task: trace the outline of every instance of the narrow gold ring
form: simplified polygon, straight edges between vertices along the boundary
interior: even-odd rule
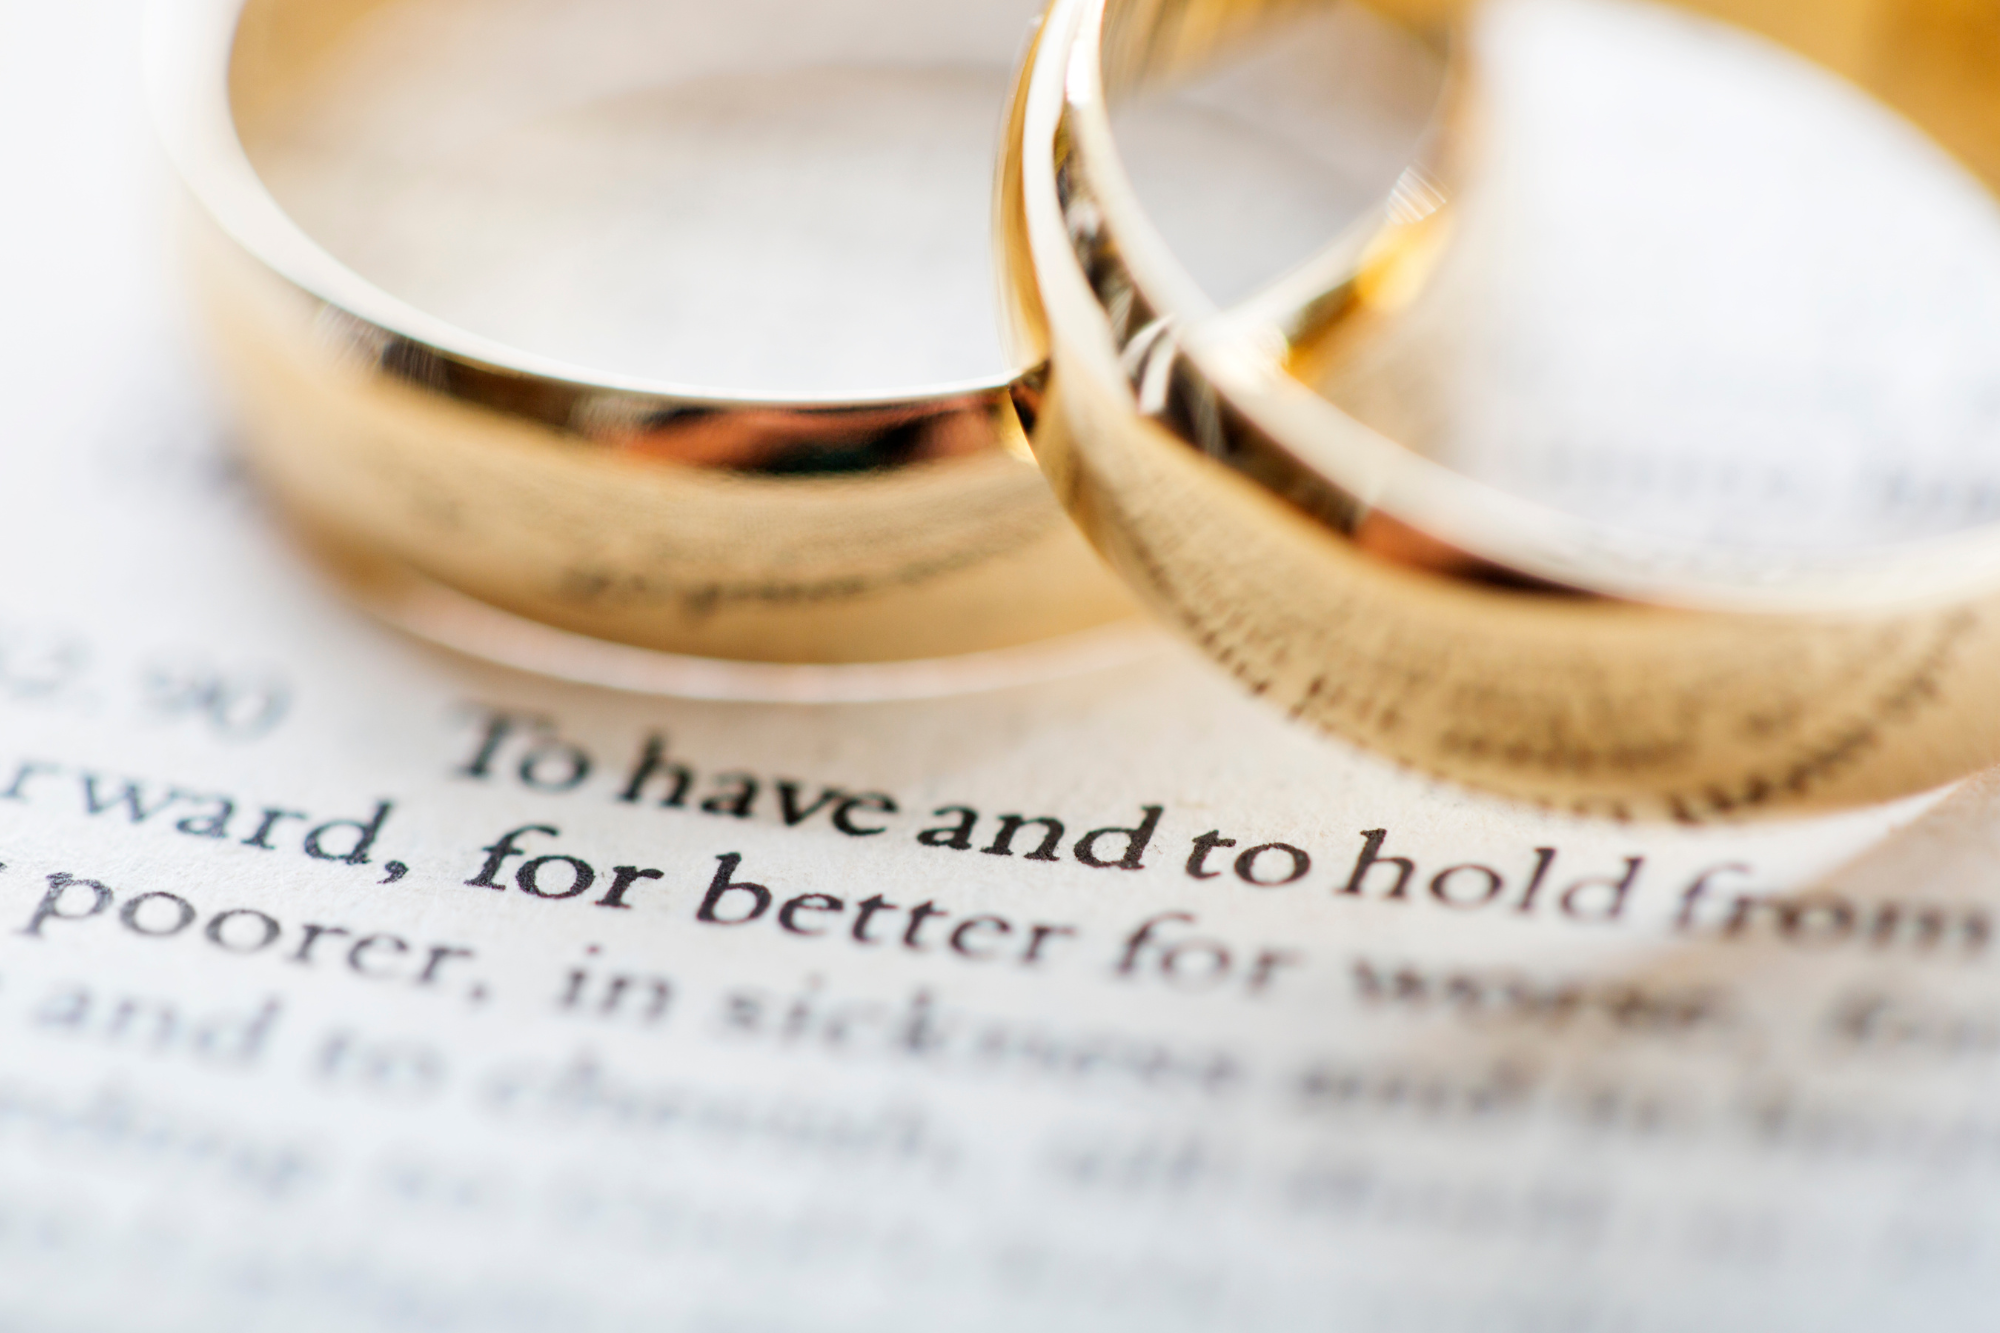
[[[1579,812],[1693,821],[1884,799],[1933,787],[2000,760],[2000,531],[1991,526],[1854,553],[1742,553],[1630,532],[1537,505],[1439,465],[1367,428],[1292,374],[1300,347],[1422,272],[1449,235],[1452,128],[1362,231],[1337,244],[1314,301],[1255,325],[1208,305],[1147,218],[1119,159],[1108,102],[1200,56],[1264,6],[1201,0],[1055,0],[1024,82],[1006,185],[1007,257],[1027,348],[1051,357],[1047,396],[1032,442],[1066,507],[1144,599],[1258,695],[1309,724],[1439,776]],[[2000,178],[2000,6],[1986,0],[1706,0],[1690,7],[1745,23],[1855,80],[1932,134],[1992,186]],[[1391,0],[1371,5],[1448,43],[1462,0]]]
[[[453,326],[392,296],[345,267],[283,210],[258,174],[258,141],[295,86],[384,0],[162,0],[150,16],[149,71],[158,122],[180,173],[211,221],[196,236],[198,289],[259,477],[316,545],[363,569],[388,565],[546,626],[665,653],[772,663],[891,663],[1005,649],[1089,629],[1130,615],[1130,600],[1053,505],[1028,453],[1014,403],[1015,375],[840,398],[744,397],[674,382],[615,376],[537,356]]]

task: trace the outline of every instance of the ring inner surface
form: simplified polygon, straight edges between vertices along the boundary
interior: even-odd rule
[[[1434,43],[1358,4],[1317,0],[1269,5],[1187,6],[1180,23],[1215,28],[1198,59],[1173,60],[1160,46],[1126,55],[1136,65],[1118,80],[1125,85],[1109,107],[1119,155],[1138,200],[1179,262],[1216,308],[1270,300],[1273,286],[1305,265],[1384,198],[1421,149],[1437,115],[1446,62]]]
[[[1661,6],[1605,0],[1510,0],[1486,6],[1460,37],[1470,119],[1452,124],[1447,228],[1423,278],[1292,349],[1287,365],[1326,397],[1395,443],[1539,511],[1600,529],[1602,549],[1643,569],[1662,551],[1699,550],[1704,579],[1813,579],[1889,548],[1982,531],[2000,516],[2000,368],[1988,349],[2000,318],[2000,210],[1979,177],[2000,175],[2000,21],[1956,2],[1690,5],[1748,25],[1750,32]],[[1106,11],[1103,79],[1112,97],[1185,65],[1230,22],[1227,6],[1112,0]],[[1386,0],[1371,6],[1435,33],[1466,4]]]
[[[1655,6],[1590,0],[1513,0],[1486,8],[1469,37],[1477,76],[1475,147],[1458,177],[1443,257],[1416,300],[1361,321],[1340,353],[1293,357],[1321,391],[1377,430],[1463,474],[1556,511],[1641,534],[1747,553],[1840,557],[1981,528],[2000,518],[2000,367],[1991,332],[2000,326],[2000,206],[1971,169],[1861,88],[1754,34]],[[1901,17],[1881,10],[1880,40],[1772,21],[1763,24],[1890,95],[1909,85],[1913,52],[1889,31]],[[1930,99],[1914,108],[1961,147],[1983,106],[1975,98],[1952,120]]]
[[[289,215],[340,262],[389,294],[467,331],[535,355],[620,375],[698,386],[722,396],[873,398],[1007,381],[1012,373],[997,337],[990,255],[991,163],[1010,67],[1035,11],[1033,0],[734,0],[730,3],[512,0],[251,0],[232,61],[232,100],[240,136],[259,175]]]

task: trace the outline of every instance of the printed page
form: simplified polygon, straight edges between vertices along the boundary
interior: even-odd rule
[[[424,647],[351,609],[276,527],[234,465],[174,283],[167,182],[138,101],[134,5],[83,2],[9,9],[0,60],[8,192],[0,259],[0,495],[0,1220],[0,1325],[30,1330],[1069,1329],[1607,1330],[1984,1327],[2000,1281],[1993,915],[2000,790],[1994,781],[1842,816],[1705,829],[1582,823],[1426,782],[1289,726],[1165,636],[1137,662],[1057,681],[931,701],[816,707],[697,703],[554,683]]]

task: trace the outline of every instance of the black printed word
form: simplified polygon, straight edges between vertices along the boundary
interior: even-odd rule
[[[315,816],[300,810],[242,802],[233,797],[129,778],[112,778],[38,761],[21,761],[7,786],[0,790],[0,800],[30,803],[42,801],[64,786],[80,795],[82,814],[93,817],[122,815],[130,824],[169,827],[187,837],[225,841],[263,850],[276,850],[295,837],[302,852],[313,859],[357,866],[370,864],[370,854],[394,810],[393,801],[379,800],[367,817],[315,821]]]
[[[1943,1061],[1972,1059],[1989,1060],[2000,1053],[2000,1015],[1985,1005],[1947,1002],[1921,996],[1873,990],[1842,995],[1828,1018],[1827,1029],[1843,1051],[1920,1057]]]
[[[1344,885],[1335,891],[1337,895],[1399,902],[1420,898],[1446,909],[1463,912],[1498,909],[1524,914],[1550,911],[1573,921],[1609,924],[1622,919],[1644,868],[1644,857],[1630,856],[1617,873],[1583,877],[1562,885],[1555,873],[1559,853],[1553,848],[1536,848],[1532,861],[1515,876],[1493,866],[1471,861],[1433,871],[1419,868],[1410,857],[1385,854],[1386,829],[1363,832],[1363,846]]]
[[[688,763],[669,758],[667,738],[657,734],[648,736],[620,782],[616,802],[740,819],[762,814],[774,816],[790,828],[818,819],[848,837],[873,837],[888,830],[882,817],[897,814],[897,802],[881,792],[850,792],[841,787],[735,771],[704,775]],[[566,794],[586,786],[597,767],[594,757],[579,745],[562,737],[546,717],[480,708],[480,732],[473,753],[452,772],[459,778],[486,781],[510,776],[526,789],[546,794]]]
[[[472,950],[446,944],[417,945],[394,934],[316,923],[288,926],[261,909],[237,908],[211,913],[178,894],[161,891],[123,894],[102,882],[58,872],[47,876],[47,889],[19,935],[43,940],[49,928],[67,929],[87,922],[113,920],[128,934],[157,941],[197,935],[219,953],[244,957],[270,953],[300,967],[342,961],[346,971],[361,978],[427,987],[438,987],[451,960],[473,958]]]
[[[268,669],[225,670],[202,658],[159,654],[144,664],[108,670],[98,661],[100,655],[87,641],[63,630],[0,622],[0,702],[64,707],[85,712],[96,711],[106,695],[120,702],[118,712],[130,705],[155,722],[195,722],[221,741],[247,742],[269,735],[284,719],[290,707],[292,690],[283,677]]]
[[[1020,922],[993,913],[959,917],[930,900],[906,907],[875,894],[851,904],[847,899],[817,892],[801,893],[780,903],[769,887],[737,878],[743,856],[733,853],[717,857],[719,864],[695,917],[700,923],[740,927],[770,917],[780,930],[795,936],[820,937],[838,933],[863,946],[893,945],[915,953],[940,952],[975,962],[998,961],[1031,968],[1043,962],[1053,941],[1076,936],[1074,926]]]
[[[972,851],[979,842],[987,842],[977,850],[989,856],[1015,856],[1018,850],[1026,861],[1059,862],[1067,831],[1062,821],[1050,815],[1031,817],[1016,814],[1000,815],[988,841],[981,831],[983,816],[971,806],[955,805],[934,809],[933,818],[951,817],[951,823],[922,830],[916,840],[923,845],[960,851]],[[1077,863],[1096,869],[1144,870],[1143,858],[1157,832],[1164,813],[1164,806],[1142,806],[1140,819],[1135,825],[1103,827],[1083,834],[1070,850]]]
[[[1876,903],[1859,903],[1830,890],[1792,896],[1736,889],[1724,890],[1718,880],[1753,873],[1745,863],[1730,863],[1705,870],[1684,889],[1674,923],[1676,930],[1730,941],[1759,937],[1795,947],[1818,949],[1849,948],[1928,955],[1947,954],[1968,960],[1983,956],[1993,936],[1992,913],[1984,903],[1914,902],[1900,898]]]
[[[633,1016],[640,1024],[657,1024],[666,1017],[675,989],[671,979],[658,974],[602,970],[590,962],[574,968],[569,972],[557,1004],[558,1011],[573,1016],[609,1020]],[[594,957],[601,951],[593,944],[586,952]]]
[[[943,1003],[933,992],[920,988],[901,1001],[828,994],[819,977],[808,977],[803,986],[789,993],[744,986],[725,992],[715,1021],[720,1034],[733,1040],[816,1051],[845,1058],[891,1060],[936,1072],[979,1076],[1065,1088],[1071,1091],[1209,1097],[1233,1095],[1247,1083],[1249,1074],[1239,1057],[1226,1048],[1172,1038],[1103,1030],[1065,1030],[1031,1018],[980,1014]]]
[[[1126,936],[1113,972],[1123,978],[1155,978],[1180,991],[1210,991],[1236,982],[1251,996],[1267,993],[1279,970],[1297,965],[1303,960],[1296,951],[1267,947],[1250,951],[1215,939],[1189,934],[1198,919],[1188,912],[1168,912],[1148,918]]]
[[[202,1064],[245,1069],[259,1063],[282,1012],[282,1002],[274,996],[248,1012],[237,1010],[191,1016],[172,1000],[104,992],[79,982],[59,986],[34,1005],[28,1020],[39,1031],[152,1055],[184,1055]]]
[[[1453,912],[1510,911],[1519,914],[1553,914],[1578,922],[1610,924],[1622,920],[1642,874],[1644,857],[1628,856],[1616,873],[1572,879],[1558,871],[1558,849],[1539,847],[1517,868],[1471,860],[1438,868],[1420,867],[1413,858],[1386,851],[1390,835],[1386,829],[1363,831],[1361,849],[1333,890],[1336,896],[1391,902],[1424,902]],[[1194,880],[1211,881],[1230,873],[1244,885],[1266,890],[1283,889],[1306,881],[1315,864],[1310,850],[1280,841],[1239,849],[1239,841],[1212,830],[1193,839],[1183,870]]]
[[[1541,1085],[1536,1071],[1503,1060],[1487,1066],[1424,1064],[1395,1059],[1386,1060],[1323,1058],[1300,1071],[1292,1084],[1298,1111],[1313,1115],[1397,1120],[1434,1125],[1484,1122],[1525,1112]]]
[[[507,863],[517,858],[526,858],[510,874],[515,888],[529,896],[551,901],[582,900],[601,884],[596,866],[578,856],[553,852],[531,856],[519,843],[525,837],[561,837],[560,830],[549,825],[532,825],[511,829],[482,849],[487,859],[473,876],[464,882],[467,886],[503,891],[507,887],[496,878],[506,872]],[[601,896],[594,899],[594,906],[629,911],[633,905],[626,898],[638,883],[662,879],[661,870],[628,866],[615,866]]]
[[[600,1140],[611,1134],[683,1139],[733,1149],[759,1145],[781,1150],[789,1160],[817,1156],[850,1165],[922,1165],[944,1170],[958,1153],[922,1108],[904,1103],[858,1106],[787,1095],[766,1098],[743,1089],[705,1087],[680,1081],[655,1081],[613,1068],[589,1051],[577,1051],[561,1061],[538,1060],[501,1068],[483,1080],[478,1103],[491,1114],[536,1127],[540,1134],[574,1133]],[[613,1198],[630,1198],[622,1189]]]
[[[687,812],[718,818],[771,820],[787,828],[827,828],[851,838],[872,838],[891,832],[905,815],[897,800],[887,793],[729,768],[708,769],[673,754],[666,735],[647,734],[628,763],[606,775],[592,752],[564,734],[552,718],[488,707],[473,707],[476,735],[452,775],[470,781],[513,784],[542,795],[562,796],[596,787],[612,802],[642,809]],[[1143,805],[1137,822],[1072,832],[1083,822],[1046,814],[1011,813],[989,816],[966,804],[947,804],[932,811],[931,819],[946,821],[917,831],[914,841],[925,847],[1044,863],[1073,862],[1094,869],[1141,870],[1166,810],[1160,805]]]
[[[1415,1015],[1442,1014],[1475,1024],[1559,1029],[1592,1020],[1635,1034],[1672,1035],[1725,1026],[1731,1021],[1727,996],[1710,986],[1660,989],[1621,980],[1543,979],[1506,969],[1435,969],[1412,964],[1389,966],[1359,957],[1351,966],[1355,997],[1366,1007]]]

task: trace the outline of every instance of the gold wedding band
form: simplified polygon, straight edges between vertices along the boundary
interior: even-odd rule
[[[200,289],[256,472],[317,545],[362,568],[393,567],[544,625],[666,653],[778,663],[897,662],[1008,648],[1080,631],[1130,615],[1130,601],[1051,501],[1024,444],[1012,376],[843,398],[744,397],[672,382],[606,375],[525,352],[451,325],[380,290],[338,261],[279,206],[259,174],[260,154],[322,56],[384,5],[379,0],[169,0],[154,16],[150,72],[159,122],[180,172],[214,224],[200,239]]]
[[[1149,222],[1119,159],[1108,107],[1132,89],[1174,73],[1291,2],[1055,0],[1024,83],[1004,197],[1009,265],[1023,340],[1052,361],[1034,448],[1067,508],[1144,599],[1259,696],[1317,727],[1434,774],[1583,813],[1696,820],[1884,799],[1929,788],[2000,760],[2000,533],[1990,527],[1858,553],[1743,552],[1630,532],[1541,506],[1450,470],[1374,432],[1300,381],[1311,360],[1420,288],[1451,231],[1450,183],[1477,81],[1459,77],[1435,160],[1415,165],[1383,207],[1255,323],[1207,303]],[[1707,0],[1689,7],[1743,23],[1850,77],[1916,122],[1992,185],[2000,181],[2000,6],[1988,0]],[[1390,0],[1372,5],[1444,41],[1469,6],[1451,0]]]

